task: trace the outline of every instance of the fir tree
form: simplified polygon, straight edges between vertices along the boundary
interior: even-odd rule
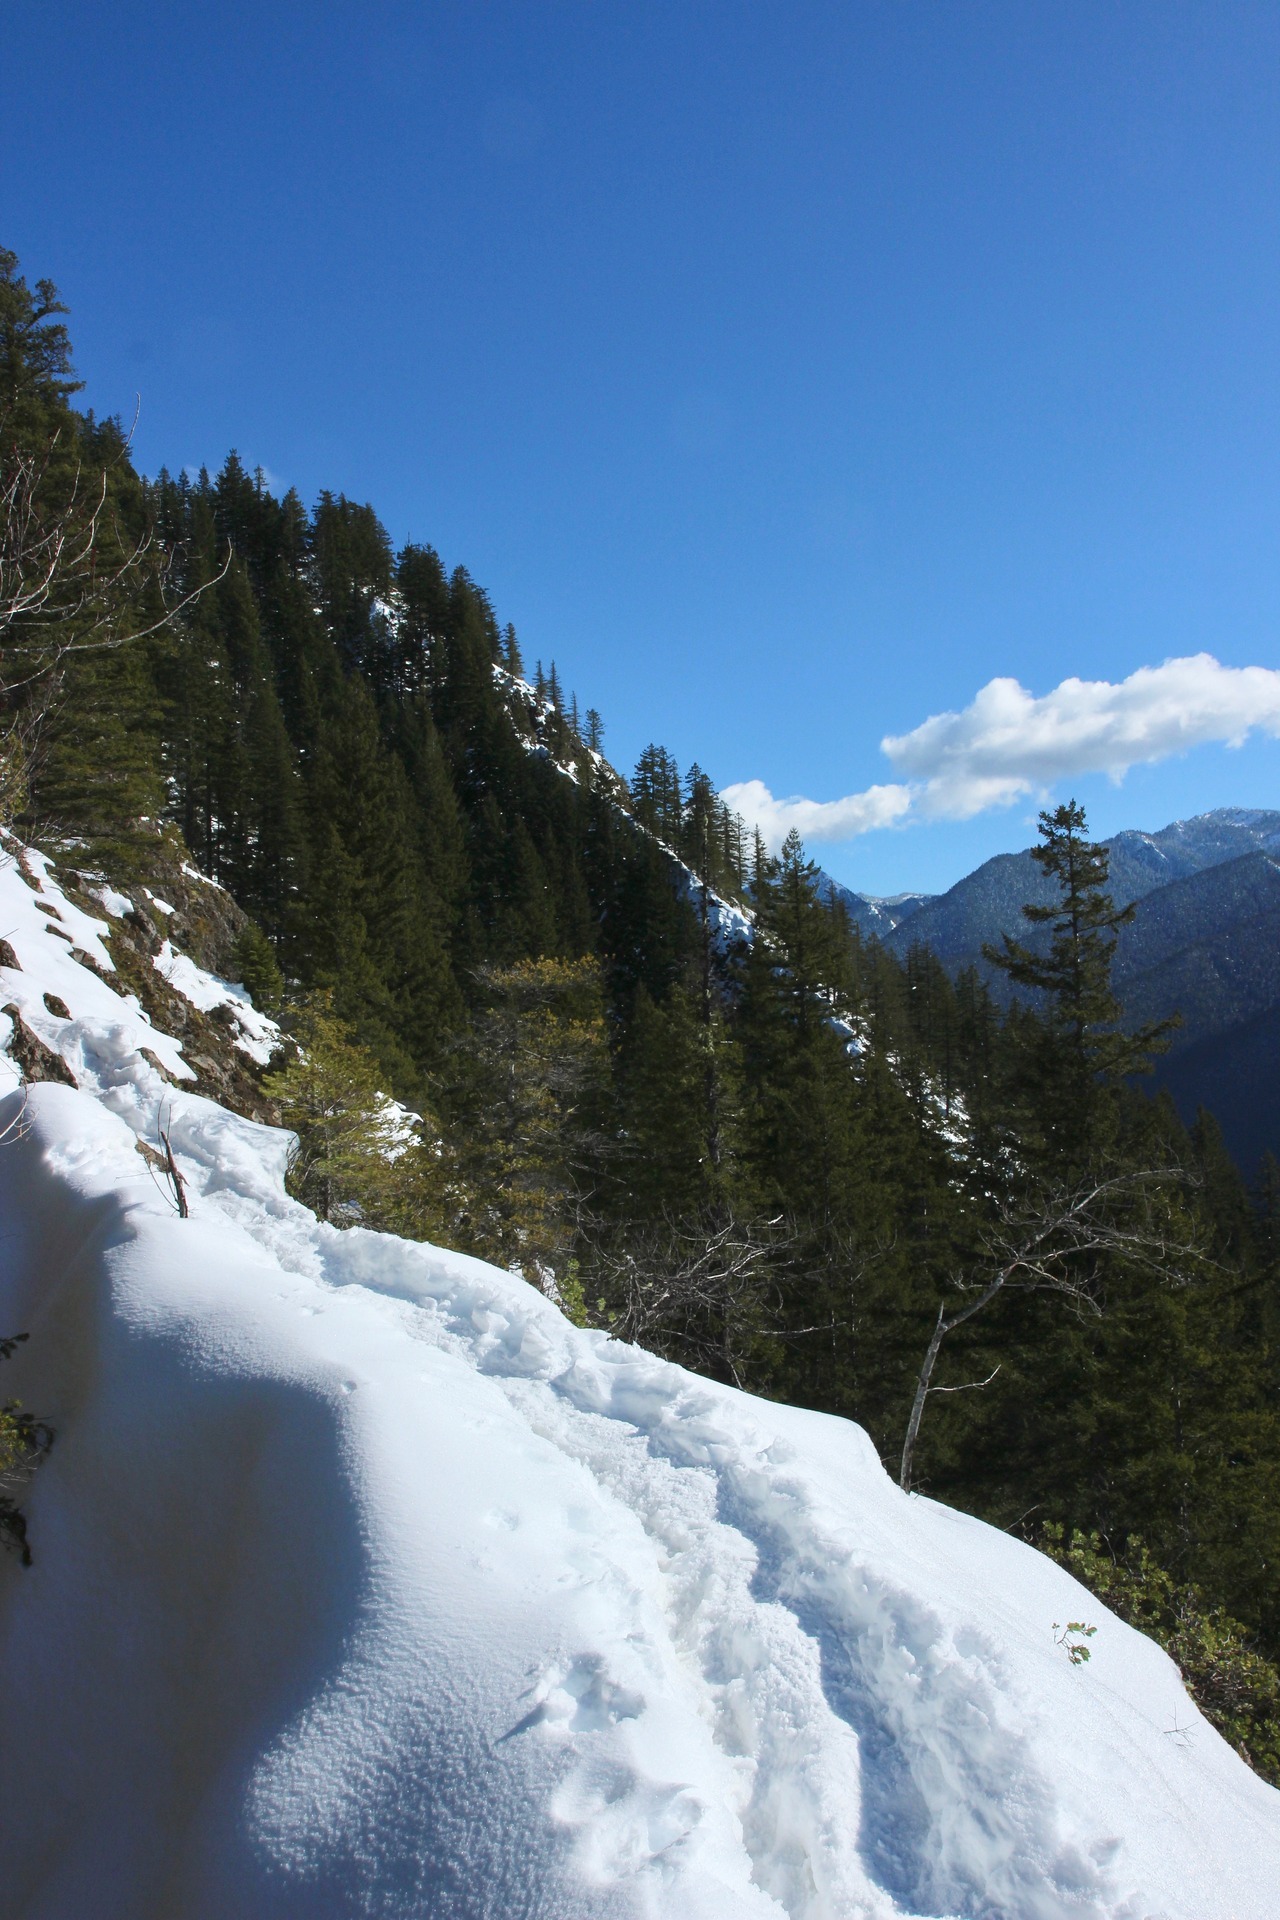
[[[1099,1116],[1099,1086],[1148,1069],[1151,1053],[1167,1043],[1171,1020],[1128,1034],[1119,1025],[1121,1010],[1110,983],[1118,929],[1133,920],[1133,903],[1118,909],[1107,889],[1109,858],[1105,846],[1087,841],[1085,812],[1073,800],[1039,816],[1041,844],[1031,856],[1060,892],[1058,902],[1049,905],[1027,904],[1023,916],[1034,926],[1045,926],[1051,937],[1047,953],[1036,951],[1004,934],[1001,948],[984,947],[984,956],[1018,986],[1029,988],[1047,1002],[1048,1044],[1041,1057],[1042,1098],[1047,1096],[1049,1129],[1062,1150],[1077,1156],[1088,1151],[1090,1136]]]

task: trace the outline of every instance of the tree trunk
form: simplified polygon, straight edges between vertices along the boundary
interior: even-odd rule
[[[900,1469],[899,1483],[903,1490],[910,1491],[914,1449],[931,1380],[943,1339],[948,1329],[944,1316],[944,1306],[940,1303],[937,1322],[921,1367],[904,1443]]]

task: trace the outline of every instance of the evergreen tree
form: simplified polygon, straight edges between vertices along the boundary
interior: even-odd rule
[[[51,279],[39,279],[32,290],[20,273],[17,254],[0,246],[0,413],[6,438],[33,445],[60,431],[68,422],[70,396],[83,388],[71,364],[71,342],[63,317],[69,312]]]
[[[291,935],[293,948],[306,939],[309,978],[334,987],[337,1009],[410,1092],[434,1058],[457,1013],[456,989],[442,931],[447,916],[429,891],[417,841],[414,803],[401,762],[384,747],[372,698],[358,678],[347,682],[338,708],[325,719],[308,779],[308,809],[313,837],[310,892],[299,904]]]
[[[455,1042],[444,1078],[463,1178],[475,1208],[459,1225],[470,1249],[515,1267],[536,1284],[560,1283],[569,1273],[577,1207],[594,1192],[603,1144],[607,1097],[607,1063],[598,968],[592,962],[543,959],[484,969],[480,981],[483,998],[466,1031]]]
[[[360,1045],[352,1029],[336,1016],[330,991],[312,995],[296,1008],[291,1021],[298,1047],[294,1059],[265,1077],[264,1091],[278,1103],[283,1123],[294,1130],[297,1140],[289,1171],[289,1190],[326,1221],[345,1225],[376,1213],[387,1186],[394,1141],[380,1087],[380,1069],[375,1057]]]
[[[313,516],[310,545],[311,575],[319,595],[324,618],[337,645],[344,667],[364,670],[378,687],[390,672],[390,636],[382,606],[391,589],[393,565],[391,542],[371,506],[358,504],[323,491]]]
[[[1040,846],[1032,850],[1032,859],[1059,888],[1059,901],[1049,905],[1027,904],[1023,915],[1034,926],[1044,926],[1051,936],[1047,952],[1037,951],[1004,935],[1001,948],[984,947],[984,956],[1015,984],[1045,997],[1047,1026],[1038,1068],[1037,1100],[1047,1099],[1048,1130],[1056,1148],[1077,1158],[1087,1154],[1100,1117],[1100,1088],[1148,1068],[1151,1053],[1165,1043],[1172,1022],[1164,1022],[1127,1034],[1119,1025],[1121,1009],[1110,984],[1118,928],[1133,920],[1134,904],[1118,909],[1107,889],[1109,857],[1105,846],[1087,841],[1085,812],[1073,800],[1039,816]]]
[[[661,747],[650,745],[641,755],[636,767],[631,788],[635,814],[640,823],[674,849],[680,847],[683,825],[683,806],[679,770],[675,759]]]
[[[724,1198],[723,1046],[716,1047],[710,1062],[717,1084],[708,1099],[708,1036],[688,993],[675,986],[659,1008],[641,984],[627,1026],[620,1068],[624,1147],[613,1175],[620,1190],[613,1205],[630,1222],[696,1218]]]

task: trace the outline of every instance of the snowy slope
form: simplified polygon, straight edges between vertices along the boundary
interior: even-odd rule
[[[1041,1557],[1002,1534],[893,1487],[857,1427],[751,1399],[571,1325],[525,1283],[461,1255],[319,1223],[283,1193],[286,1137],[173,1085],[141,1057],[143,1044],[179,1079],[182,1055],[46,929],[41,901],[100,967],[107,955],[46,872],[37,895],[8,862],[0,872],[0,920],[21,970],[3,970],[6,995],[80,1082],[15,1089],[2,1101],[0,1330],[31,1332],[2,1384],[57,1427],[57,1445],[26,1500],[35,1565],[0,1564],[0,1913],[15,1920],[324,1920],[360,1916],[846,1920],[850,1916],[1264,1920],[1278,1909],[1280,1804],[1197,1715],[1167,1658]],[[165,1115],[192,1195],[192,1218],[179,1221],[136,1149]],[[1097,1623],[1091,1663],[1073,1667],[1053,1632],[1068,1619]]]

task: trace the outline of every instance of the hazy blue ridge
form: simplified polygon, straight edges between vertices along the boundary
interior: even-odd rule
[[[928,945],[950,969],[980,961],[983,941],[997,941],[1005,930],[1024,940],[1029,931],[1020,911],[1025,902],[1048,903],[1055,895],[1028,851],[994,857],[945,893],[928,900],[881,938],[901,958],[917,940]],[[1280,851],[1280,812],[1226,808],[1170,825],[1152,834],[1125,830],[1106,842],[1111,858],[1111,891],[1119,904],[1128,904],[1172,883],[1254,852]]]
[[[1179,1012],[1183,1020],[1153,1082],[1168,1087],[1188,1123],[1203,1104],[1214,1114],[1238,1163],[1251,1174],[1264,1150],[1280,1152],[1280,811],[1224,808],[1147,833],[1126,830],[1108,841],[1112,893],[1119,904],[1138,903],[1134,921],[1120,934],[1114,978],[1130,1024],[1139,1025]],[[1054,896],[1028,851],[993,858],[941,896],[903,896],[916,904],[905,912],[876,914],[881,903],[839,889],[863,933],[875,934],[900,959],[918,942],[929,946],[952,973],[980,964],[1001,1000],[1010,997],[1006,978],[981,960],[982,947],[1006,932],[1034,947],[1048,944],[1045,930],[1028,927],[1020,912],[1025,902],[1047,902]]]

